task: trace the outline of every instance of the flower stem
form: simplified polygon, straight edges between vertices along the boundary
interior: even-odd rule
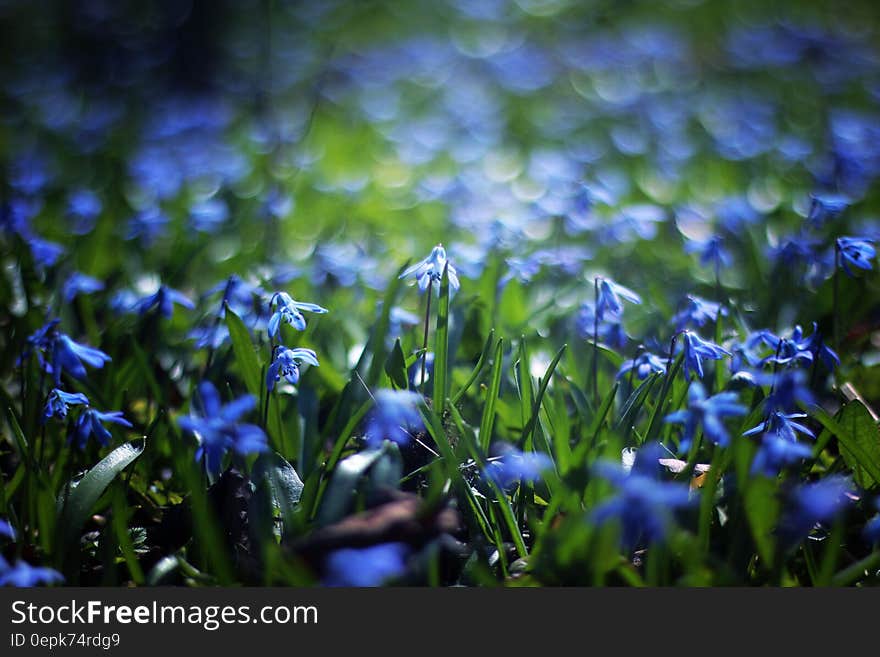
[[[433,279],[429,279],[427,290],[427,301],[424,327],[423,348],[420,382],[419,386],[422,387],[424,386],[426,371],[427,349],[428,339],[432,289]]]

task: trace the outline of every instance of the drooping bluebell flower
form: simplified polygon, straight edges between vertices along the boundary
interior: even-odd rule
[[[450,293],[456,292],[460,287],[460,282],[455,268],[452,263],[447,257],[446,249],[439,243],[425,259],[407,268],[398,278],[402,279],[412,277],[416,280],[420,291],[424,292],[428,287],[429,283],[433,283],[436,293],[439,294],[439,284],[442,279],[444,268],[448,268],[448,274]]]
[[[99,280],[95,278],[79,272],[75,272],[65,280],[62,289],[62,296],[66,304],[72,302],[74,298],[81,294],[90,294],[104,290],[104,284]]]
[[[688,295],[685,307],[675,315],[672,319],[673,324],[677,330],[685,329],[688,325],[698,328],[703,326],[708,323],[717,321],[718,314],[727,315],[727,310],[718,303],[710,301],[694,295]]]
[[[104,427],[103,423],[111,423],[130,428],[132,427],[131,423],[125,419],[121,411],[101,412],[92,408],[88,408],[80,414],[76,424],[75,433],[75,446],[81,449],[85,447],[89,439],[93,434],[101,446],[106,446],[112,437],[109,431]]]
[[[11,565],[0,555],[0,587],[9,586],[24,588],[34,587],[43,584],[50,584],[63,582],[64,578],[58,571],[45,567],[35,567],[22,560],[17,561],[15,565]]]
[[[811,201],[809,212],[807,218],[808,223],[817,228],[822,226],[828,220],[838,216],[850,205],[851,200],[844,196],[831,193],[814,193],[810,195]]]
[[[662,541],[673,523],[673,513],[675,509],[688,506],[691,502],[688,486],[684,483],[662,481],[659,477],[660,472],[659,459],[664,452],[658,443],[649,443],[638,450],[631,468],[627,470],[617,463],[601,461],[592,468],[596,474],[612,483],[618,491],[616,495],[595,507],[589,517],[599,526],[615,518],[622,524],[622,544],[629,549],[635,548],[640,541],[651,542]]]
[[[636,376],[639,380],[643,380],[653,373],[662,373],[666,371],[666,364],[663,359],[649,352],[643,352],[634,358],[626,361],[622,364],[617,376],[618,380],[631,370],[635,370]]]
[[[751,436],[766,432],[777,436],[791,442],[796,442],[798,433],[805,435],[811,438],[815,438],[814,434],[809,428],[794,420],[805,418],[808,416],[802,413],[786,413],[776,410],[771,413],[766,421],[744,432],[743,436]]]
[[[53,375],[56,387],[60,385],[63,371],[68,370],[73,377],[80,380],[85,379],[87,374],[83,363],[98,369],[102,368],[105,363],[112,360],[108,355],[97,349],[77,343],[65,334],[59,332],[53,342],[52,357],[50,370]]]
[[[787,439],[776,432],[763,433],[761,445],[755,455],[751,469],[752,474],[759,473],[770,478],[777,476],[783,469],[798,464],[803,460],[812,456],[812,450],[808,445]]]
[[[0,537],[4,537],[10,540],[16,540],[16,534],[15,530],[9,522],[0,518]]]
[[[35,263],[40,269],[54,266],[65,252],[65,248],[54,242],[49,241],[32,234],[26,239]]]
[[[411,432],[423,428],[423,423],[417,408],[422,401],[421,395],[412,391],[383,389],[374,394],[375,406],[370,415],[365,429],[367,445],[372,448],[380,445],[383,440],[390,440],[402,446],[409,444],[412,439]]]
[[[813,353],[814,361],[817,357],[829,371],[833,371],[840,363],[840,359],[836,352],[825,343],[822,335],[818,328],[817,323],[813,321],[813,333],[804,342],[803,347]]]
[[[411,548],[405,543],[396,542],[375,545],[363,548],[345,548],[336,550],[328,554],[324,562],[324,571],[323,584],[332,587],[377,587],[394,577],[401,575],[406,570],[406,560]]]
[[[664,422],[684,425],[684,431],[679,447],[680,452],[686,452],[690,447],[698,426],[702,425],[704,435],[714,443],[724,447],[729,443],[729,436],[723,422],[724,417],[742,416],[747,413],[747,408],[738,403],[738,395],[733,392],[723,392],[707,398],[705,390],[699,381],[692,383],[688,392],[688,408],[676,411],[666,417]]]
[[[641,304],[641,298],[633,291],[607,278],[599,278],[598,283],[598,295],[596,305],[596,312],[600,321],[604,320],[607,313],[615,317],[619,317],[622,313],[623,309],[621,298],[635,304]]]
[[[854,275],[849,266],[864,270],[871,270],[872,266],[871,262],[876,256],[876,250],[873,244],[877,241],[871,238],[857,237],[841,237],[836,240],[836,247],[840,255],[840,263],[847,274],[850,276]]]
[[[231,449],[241,455],[263,452],[268,449],[267,438],[261,427],[251,424],[242,424],[238,422],[241,417],[255,408],[257,400],[251,395],[243,396],[225,405],[221,404],[218,392],[212,383],[206,381],[199,384],[196,405],[198,414],[178,418],[178,423],[181,428],[196,435],[199,445],[195,455],[197,461],[203,461],[208,472],[219,473],[224,455]]]
[[[812,483],[805,483],[794,489],[789,500],[790,504],[780,523],[779,532],[790,542],[798,542],[809,534],[817,525],[832,522],[852,501],[852,484],[849,478],[841,475],[831,475]]]
[[[136,302],[133,309],[141,315],[145,314],[153,309],[157,309],[160,315],[165,318],[170,318],[173,314],[175,304],[191,310],[196,306],[188,297],[181,292],[164,285],[161,285],[155,293],[143,297]]]
[[[270,307],[274,305],[274,311],[268,323],[268,333],[270,338],[276,338],[282,321],[293,326],[296,330],[303,331],[306,327],[306,321],[301,311],[312,312],[318,314],[326,314],[328,310],[316,304],[296,301],[286,292],[276,292],[270,300]]]
[[[59,419],[66,419],[68,412],[69,405],[89,405],[89,399],[82,393],[69,393],[59,389],[55,388],[49,394],[44,410],[43,418],[48,419],[52,417]]]
[[[684,331],[681,335],[683,343],[684,361],[684,369],[687,380],[691,380],[693,372],[697,374],[698,378],[704,377],[703,363],[703,359],[707,359],[719,360],[725,356],[731,356],[730,352],[715,344],[702,339],[695,333],[691,331]]]
[[[712,266],[717,273],[723,267],[730,266],[732,260],[730,254],[724,246],[722,238],[718,235],[714,235],[705,240],[691,240],[686,244],[685,249],[687,253],[698,253],[700,264],[704,266]]]
[[[775,262],[783,266],[789,267],[804,264],[811,264],[816,258],[820,245],[819,240],[808,236],[803,236],[793,235],[780,241],[775,247],[771,247],[769,251],[769,257]]]
[[[273,359],[267,371],[266,382],[267,388],[270,392],[274,389],[276,382],[283,377],[289,382],[294,385],[298,383],[300,375],[300,363],[304,362],[318,368],[319,364],[315,351],[305,348],[288,348],[282,345],[277,345],[274,350]]]
[[[103,208],[103,204],[100,198],[95,192],[85,189],[80,189],[69,193],[67,200],[67,212],[72,220],[71,231],[76,235],[86,235],[94,229],[97,219]]]
[[[523,452],[510,445],[496,446],[494,451],[500,452],[499,456],[490,459],[482,473],[483,477],[493,482],[504,491],[520,481],[533,482],[539,479],[545,471],[552,469],[553,465],[548,455],[540,452]]]

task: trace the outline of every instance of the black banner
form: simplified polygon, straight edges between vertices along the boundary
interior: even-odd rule
[[[314,647],[335,654],[348,648],[380,651],[384,654],[414,654],[443,645],[456,652],[471,653],[482,636],[497,651],[510,650],[512,654],[573,649],[585,653],[602,646],[618,646],[626,655],[636,648],[658,651],[711,644],[756,649],[770,641],[784,641],[788,653],[801,646],[814,650],[838,648],[868,631],[876,613],[876,594],[868,590],[785,590],[709,589],[676,590],[574,589],[292,589],[288,588],[194,589],[152,589],[0,589],[0,654],[158,655],[162,653],[179,654],[193,645],[204,654],[233,654],[257,650],[297,652]]]

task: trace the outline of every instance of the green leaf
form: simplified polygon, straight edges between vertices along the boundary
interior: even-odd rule
[[[350,507],[353,495],[359,480],[382,455],[385,451],[381,449],[374,449],[351,455],[338,463],[326,491],[322,497],[316,520],[318,526],[324,526],[332,523],[344,517]]]
[[[145,440],[124,444],[114,450],[91,469],[77,482],[73,482],[65,488],[58,500],[62,541],[61,558],[70,558],[70,554],[79,554],[79,539],[81,530],[98,500],[115,477],[144,452]]]
[[[763,477],[756,477],[750,481],[744,492],[744,504],[746,515],[759,555],[768,567],[772,567],[775,551],[775,540],[774,531],[776,527],[780,504],[776,494],[776,482]]]
[[[379,383],[380,367],[383,362],[382,354],[384,353],[385,338],[390,324],[390,314],[402,282],[399,277],[409,264],[408,260],[398,271],[396,276],[391,279],[385,293],[379,318],[373,329],[368,347],[371,354],[371,360],[366,379],[368,386],[373,387]],[[367,352],[366,346],[355,369],[360,371],[361,363]]]
[[[396,389],[408,389],[408,381],[405,356],[401,346],[400,339],[397,338],[391,351],[385,362],[384,369],[389,378]]]
[[[456,406],[460,400],[464,395],[476,381],[489,358],[494,340],[494,328],[489,333],[482,352],[477,363],[467,381],[461,388],[452,398],[451,403]]]
[[[259,399],[261,395],[262,383],[260,374],[261,370],[261,363],[251,341],[250,333],[242,321],[227,304],[225,311],[226,320],[236,360],[239,367],[243,382],[250,393]]]
[[[479,435],[480,447],[487,452],[491,441],[492,432],[496,413],[496,406],[500,390],[503,361],[503,339],[500,338],[495,349],[490,385],[487,391],[480,427]]]
[[[435,334],[435,342],[433,372],[433,407],[436,413],[442,417],[444,405],[446,401],[448,382],[449,355],[448,351],[449,345],[448,325],[449,321],[450,290],[449,285],[448,262],[443,271],[440,287],[440,293],[438,313]]]
[[[280,511],[286,527],[286,521],[301,499],[304,487],[304,483],[290,463],[282,456],[276,452],[265,452],[258,457],[253,467],[251,478],[253,482],[265,481],[270,492],[272,505]]]
[[[847,464],[853,470],[855,482],[862,488],[870,488],[880,483],[880,430],[867,409],[860,401],[855,400],[846,404],[834,420],[818,407],[810,407],[811,414],[833,434],[838,438],[842,455]]]
[[[537,395],[535,397],[529,420],[524,429],[520,447],[522,447],[530,441],[539,419],[539,415],[543,399],[553,374],[567,346],[564,344],[559,350],[550,364],[540,382]]]

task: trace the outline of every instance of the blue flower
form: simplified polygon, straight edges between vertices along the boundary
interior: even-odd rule
[[[804,459],[812,456],[812,448],[800,442],[790,440],[775,432],[768,432],[763,435],[761,444],[755,456],[751,470],[752,474],[759,473],[771,478],[776,476],[785,468],[798,464]]]
[[[270,338],[276,338],[282,321],[293,326],[296,330],[303,331],[306,327],[306,322],[301,310],[318,314],[326,314],[328,310],[316,304],[295,301],[287,292],[277,292],[271,297],[270,306],[276,307],[269,321],[268,332]]]
[[[366,426],[366,440],[369,447],[376,447],[384,440],[389,440],[403,446],[408,444],[412,439],[410,431],[421,429],[424,425],[417,408],[422,401],[421,395],[411,391],[383,389],[374,394],[375,406]]]
[[[723,424],[723,417],[740,416],[747,414],[747,409],[738,402],[737,394],[732,392],[723,392],[707,398],[701,382],[694,382],[688,392],[688,408],[677,411],[667,416],[665,422],[677,424],[684,424],[684,433],[679,446],[680,452],[686,452],[689,448],[696,432],[697,427],[702,423],[704,435],[714,443],[725,447],[729,441],[729,436]]]
[[[880,542],[880,513],[879,513],[866,523],[863,529],[863,534],[866,540],[870,543],[876,543]],[[875,498],[874,503],[875,508],[880,512],[880,498]]]
[[[260,427],[250,424],[238,424],[239,418],[253,409],[257,405],[254,396],[246,395],[225,405],[221,405],[217,389],[209,382],[204,382],[199,385],[197,403],[199,414],[179,418],[178,423],[181,428],[196,435],[200,445],[196,452],[196,460],[204,460],[207,471],[213,473],[219,473],[224,455],[231,449],[243,456],[268,450],[266,435]]]
[[[659,479],[659,459],[664,452],[657,443],[650,443],[638,450],[632,468],[628,470],[615,463],[601,461],[594,466],[594,472],[614,485],[619,493],[594,508],[590,515],[592,522],[601,525],[613,519],[619,520],[623,529],[622,540],[625,547],[632,549],[642,540],[649,542],[663,541],[673,520],[673,509],[689,506],[691,500],[687,484],[676,482],[666,482]]]
[[[129,428],[133,426],[126,420],[121,411],[101,412],[89,407],[78,418],[75,429],[76,447],[83,449],[93,434],[101,446],[106,446],[112,437],[109,431],[104,427],[103,423],[112,423]]]
[[[179,291],[163,285],[162,284],[155,293],[144,297],[138,300],[133,307],[141,316],[153,309],[156,308],[161,315],[167,319],[173,315],[174,305],[176,304],[188,309],[192,309],[196,306],[189,298]]]
[[[703,359],[706,358],[716,360],[722,359],[724,355],[731,356],[730,352],[715,344],[701,339],[698,335],[690,331],[686,331],[682,333],[684,356],[684,367],[686,378],[690,380],[694,371],[700,379],[704,376],[703,365]]]
[[[523,452],[509,445],[505,445],[495,448],[501,452],[500,456],[490,459],[483,471],[483,477],[493,482],[503,490],[521,481],[533,482],[539,479],[544,472],[553,468],[552,462],[548,455],[538,452]]]
[[[105,363],[112,360],[108,355],[97,349],[77,343],[65,334],[60,333],[54,343],[52,362],[51,368],[56,386],[60,385],[62,372],[67,369],[74,378],[81,380],[86,378],[86,371],[83,363],[98,369],[102,368]]]
[[[229,210],[226,204],[222,199],[215,198],[211,198],[196,203],[190,209],[190,220],[192,228],[197,231],[202,232],[213,233],[217,231],[228,218],[229,214]]]
[[[100,291],[104,289],[104,284],[97,279],[79,272],[74,272],[64,283],[62,289],[62,297],[66,303],[70,303],[77,296],[81,294],[91,294]]]
[[[379,586],[391,578],[398,576],[405,571],[407,557],[411,549],[404,543],[396,542],[394,543],[385,543],[363,548],[345,548],[333,551],[327,555],[324,564],[325,574],[322,582],[327,586],[338,587],[374,587]]]
[[[872,266],[871,262],[876,256],[876,250],[874,246],[875,239],[856,237],[841,237],[836,240],[836,247],[840,255],[841,260],[841,264],[848,275],[853,276],[850,266],[865,270],[871,270]]]
[[[444,268],[448,270],[450,292],[454,293],[460,288],[460,284],[455,267],[447,257],[446,251],[442,244],[437,244],[427,258],[407,268],[399,277],[400,279],[414,277],[421,292],[425,291],[430,283],[435,283],[436,293],[439,293],[439,284],[442,279]]]
[[[704,266],[712,265],[716,272],[723,266],[725,267],[731,265],[731,257],[727,250],[723,247],[723,242],[720,236],[715,235],[703,241],[697,240],[690,241],[686,244],[685,249],[687,253],[697,253],[700,257],[700,264]]]
[[[4,537],[10,540],[14,541],[16,538],[16,534],[15,530],[10,523],[5,520],[0,519],[0,537]]]
[[[754,349],[760,344],[768,345],[773,352],[758,362],[762,365],[770,363],[784,365],[791,363],[797,365],[799,361],[809,364],[813,359],[810,340],[804,338],[802,328],[798,325],[793,329],[789,338],[780,337],[768,330],[764,329],[753,332],[747,339],[745,344],[747,349]]]
[[[662,373],[666,371],[666,366],[664,361],[659,357],[653,354],[647,352],[643,352],[634,359],[628,360],[623,363],[616,377],[620,378],[630,371],[635,370],[638,379],[643,380],[653,373]]]
[[[702,327],[708,323],[717,321],[718,314],[726,315],[727,311],[718,303],[706,300],[700,297],[688,294],[686,307],[677,313],[672,319],[673,324],[677,330],[683,329],[689,325],[696,327]]]
[[[62,390],[55,388],[50,392],[45,406],[43,415],[44,419],[48,419],[52,417],[63,419],[67,417],[68,409],[69,405],[89,405],[89,400],[83,393],[68,393]]]
[[[64,579],[60,573],[52,569],[44,567],[34,567],[24,561],[18,560],[13,567],[0,555],[0,586],[11,586],[25,588],[33,587],[43,584],[61,583]]]
[[[750,436],[765,432],[770,433],[791,442],[796,442],[798,432],[815,439],[815,436],[811,430],[805,426],[792,420],[800,419],[808,416],[802,413],[784,413],[777,410],[772,412],[766,421],[743,433],[744,436]]]
[[[808,222],[815,227],[820,227],[829,219],[837,217],[849,206],[851,201],[846,197],[834,194],[826,193],[815,193],[810,195],[811,199],[811,203],[807,219]]]
[[[602,321],[608,313],[615,317],[619,317],[622,313],[623,309],[621,298],[635,304],[641,304],[641,298],[633,291],[606,278],[600,278],[598,285],[598,296],[596,306],[596,311],[598,315],[599,321]]]
[[[141,241],[148,245],[160,237],[165,234],[170,220],[166,214],[157,206],[151,206],[134,215],[127,223],[126,239],[132,240],[136,239]]]
[[[818,524],[832,522],[852,501],[851,484],[849,478],[839,475],[830,475],[816,482],[803,484],[794,489],[790,498],[790,506],[780,524],[780,533],[792,542],[797,542],[806,537]]]
[[[840,364],[840,359],[836,352],[829,347],[825,342],[821,334],[818,330],[817,323],[813,321],[813,332],[808,339],[804,341],[803,346],[813,354],[814,358],[819,358],[828,371],[833,371],[836,366]]]
[[[67,198],[67,212],[74,221],[70,231],[77,235],[86,235],[94,229],[97,219],[103,209],[103,205],[99,196],[91,190],[80,189],[73,192]]]
[[[628,337],[622,323],[616,317],[610,316],[598,322],[598,337],[602,343],[614,349],[620,350],[624,349],[628,341]],[[585,303],[581,306],[575,321],[577,331],[583,338],[592,338],[595,328],[595,318],[594,307],[592,303]]]
[[[771,390],[764,402],[768,412],[778,411],[789,412],[796,408],[799,403],[809,404],[814,402],[814,396],[807,386],[805,373],[799,369],[789,369],[772,374],[760,374],[755,377],[758,384],[771,386]]]
[[[267,371],[266,384],[269,391],[273,390],[276,382],[282,377],[292,384],[297,384],[300,376],[300,363],[305,362],[318,368],[319,363],[315,353],[312,349],[300,348],[291,349],[279,344],[275,349],[273,359]]]
[[[781,241],[776,247],[770,249],[770,257],[779,264],[786,266],[792,266],[802,264],[808,264],[814,261],[818,253],[819,241],[810,237],[796,236],[792,236]]]
[[[65,252],[64,248],[56,243],[46,240],[34,235],[27,238],[26,240],[31,250],[32,256],[37,266],[41,268],[52,267],[61,257]]]

